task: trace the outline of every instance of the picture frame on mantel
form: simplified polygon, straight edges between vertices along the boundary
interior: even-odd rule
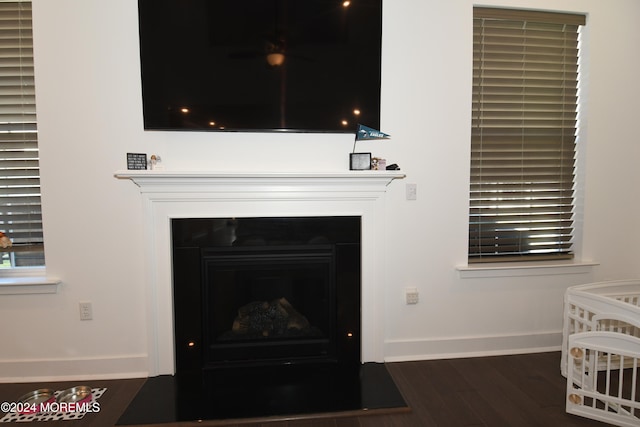
[[[127,170],[147,170],[147,155],[144,153],[127,153]]]
[[[371,170],[371,153],[350,153],[350,170]]]

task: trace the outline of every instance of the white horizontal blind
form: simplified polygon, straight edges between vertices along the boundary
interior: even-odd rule
[[[469,263],[480,262],[572,258],[575,140],[577,121],[578,49],[579,26],[584,24],[585,18],[581,15],[530,12],[487,8],[474,8],[473,79],[470,205],[469,228]]]
[[[0,1],[0,231],[4,232],[12,241],[11,258],[13,266],[44,266],[43,240],[40,195],[39,160],[37,137],[34,80],[31,5],[31,1],[16,1],[12,2]]]

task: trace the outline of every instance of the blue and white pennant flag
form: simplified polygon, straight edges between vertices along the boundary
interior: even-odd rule
[[[358,123],[358,128],[356,134],[356,141],[363,140],[388,139],[389,139],[390,135],[384,133],[378,130],[359,124]]]

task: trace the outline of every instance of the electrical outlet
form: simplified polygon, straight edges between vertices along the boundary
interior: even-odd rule
[[[417,184],[409,183],[410,184],[406,184],[406,200],[417,200]]]
[[[80,302],[79,304],[80,320],[92,320],[92,303],[90,302]]]
[[[410,305],[415,304],[417,304],[419,300],[419,294],[417,288],[413,287],[414,288],[406,288],[405,292],[406,300],[406,304]]]

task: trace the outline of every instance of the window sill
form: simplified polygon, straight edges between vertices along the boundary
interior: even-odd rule
[[[9,270],[0,272],[0,295],[44,294],[52,294],[57,293],[58,285],[62,282],[58,279],[47,278],[44,274],[44,269],[29,269],[29,271]]]
[[[558,275],[565,274],[581,274],[590,273],[593,267],[600,264],[596,262],[584,261],[586,262],[554,263],[537,263],[533,264],[517,263],[500,263],[481,265],[476,265],[458,266],[456,268],[461,279],[474,278],[509,277],[526,276]]]

